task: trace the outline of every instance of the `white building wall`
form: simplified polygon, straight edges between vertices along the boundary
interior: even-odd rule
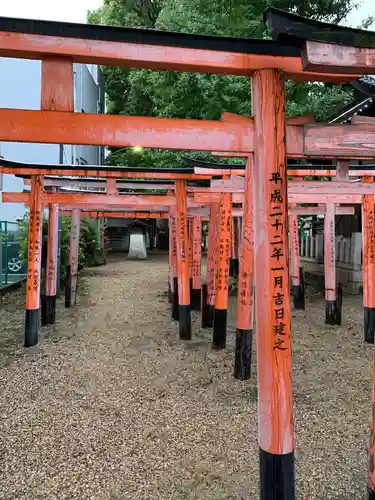
[[[0,108],[6,108],[40,110],[41,80],[41,61],[37,61],[9,58],[0,58]],[[99,69],[93,65],[87,65],[74,64],[74,71],[75,112],[82,112],[91,113],[104,112],[104,92],[97,82],[101,81]],[[8,160],[32,163],[58,164],[60,160],[60,145],[0,142],[0,155]],[[63,149],[63,164],[101,164],[103,156],[102,147],[92,146],[77,146],[65,145]],[[21,204],[4,204],[0,202],[0,220],[14,221],[24,215],[25,207]],[[14,176],[3,175],[3,191],[21,192],[23,188],[23,180]]]

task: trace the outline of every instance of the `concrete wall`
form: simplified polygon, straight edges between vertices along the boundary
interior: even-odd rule
[[[0,58],[1,75],[0,82],[0,108],[7,108],[36,110],[40,109],[41,77],[41,61],[36,61],[8,58]],[[95,113],[104,111],[104,90],[98,83],[102,83],[101,74],[97,67],[75,64],[74,68],[75,108],[77,112]],[[60,163],[60,145],[0,142],[0,154],[6,159],[15,161],[54,164]],[[95,146],[74,146],[68,145],[63,147],[63,163],[72,164],[103,164],[103,149]],[[14,221],[24,215],[25,211],[24,204],[0,204],[0,220]],[[2,189],[8,191],[21,192],[23,188],[23,180],[9,175],[3,176]]]

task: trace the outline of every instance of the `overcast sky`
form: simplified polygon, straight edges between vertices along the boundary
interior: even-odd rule
[[[81,23],[86,21],[88,10],[93,10],[103,4],[102,0],[65,0],[61,1],[47,0],[0,0],[0,16],[19,17],[33,19],[44,19],[48,20],[77,22]],[[371,14],[375,14],[375,0],[359,0],[362,4],[358,10],[349,16],[347,24],[356,28],[364,18]]]
[[[0,16],[9,17],[18,17],[32,19],[41,19],[58,21],[75,22],[82,23],[86,22],[88,10],[93,10],[102,5],[103,0],[64,0],[60,1],[52,0],[0,0]]]

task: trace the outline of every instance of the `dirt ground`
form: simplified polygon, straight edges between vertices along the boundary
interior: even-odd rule
[[[58,307],[56,327],[44,329],[39,347],[26,351],[22,347],[24,294],[21,290],[7,296],[0,305],[0,500],[128,500],[194,500],[258,500],[258,470],[256,368],[254,360],[253,379],[244,383],[232,378],[234,335],[234,302],[232,298],[227,350],[214,352],[210,347],[211,330],[201,330],[199,313],[193,315],[193,341],[183,343],[178,338],[178,325],[170,320],[170,308],[166,298],[167,256],[154,255],[144,262],[113,260],[103,267],[85,270],[80,282],[79,306],[73,310],[64,310],[62,298]],[[315,295],[307,301],[307,310],[293,312],[294,378],[296,433],[296,464],[297,498],[301,500],[357,500],[366,498],[367,457],[370,418],[372,347],[362,342],[362,297],[344,297],[344,321],[341,327],[324,326],[324,300]]]

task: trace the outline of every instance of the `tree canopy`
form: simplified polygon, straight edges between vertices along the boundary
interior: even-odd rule
[[[88,21],[94,24],[150,28],[179,32],[254,38],[264,38],[268,36],[263,21],[263,12],[267,7],[272,6],[308,17],[338,24],[357,6],[352,0],[251,0],[163,0],[104,0],[104,5],[95,11],[89,12]],[[167,71],[133,70],[111,67],[104,67],[103,71],[106,87],[108,113],[130,115],[206,119],[219,119],[224,111],[247,115],[251,115],[250,79],[245,77],[191,73],[180,73]],[[287,82],[287,114],[293,116],[311,112],[320,120],[324,120],[338,107],[344,106],[353,96],[350,86]],[[135,152],[128,148],[112,152],[107,161],[112,165],[126,164],[145,167],[179,166],[182,153],[165,150],[147,150]],[[201,159],[211,157],[208,153],[197,153]]]

